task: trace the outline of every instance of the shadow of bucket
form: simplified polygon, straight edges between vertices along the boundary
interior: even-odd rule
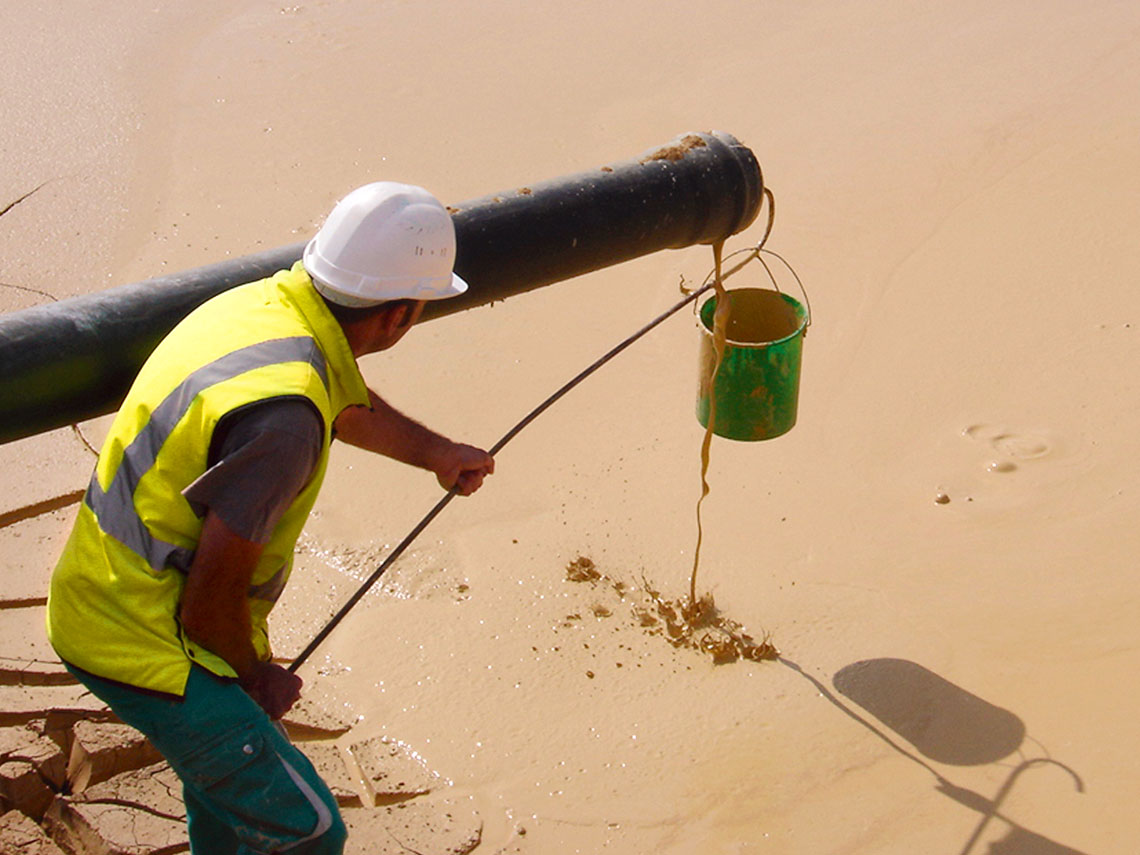
[[[834,675],[832,682],[838,692],[857,704],[910,743],[927,758],[945,764],[968,766],[996,763],[1018,750],[1026,737],[1026,727],[1018,716],[963,689],[917,663],[896,658],[881,658],[860,661],[844,667]]]
[[[710,383],[715,362],[712,327],[717,296],[713,295],[702,304],[699,311],[701,330],[697,416],[701,425],[707,429],[712,400],[715,395],[714,434],[734,440],[753,441],[775,438],[789,431],[796,424],[802,345],[810,317],[804,305],[784,292],[762,288],[741,288],[727,291],[730,309],[727,325],[724,355],[714,383]]]

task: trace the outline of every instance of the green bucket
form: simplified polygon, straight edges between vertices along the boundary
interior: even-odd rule
[[[770,439],[788,432],[796,423],[802,344],[810,318],[805,306],[791,296],[776,290],[760,288],[742,288],[726,291],[730,307],[723,358],[715,379],[715,388],[710,389],[715,357],[712,328],[717,296],[713,295],[700,306],[701,335],[697,416],[701,426],[708,427],[711,398],[715,394],[714,434],[725,438],[747,441]]]

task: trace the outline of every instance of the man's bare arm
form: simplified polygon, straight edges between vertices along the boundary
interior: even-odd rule
[[[301,680],[280,666],[259,660],[251,639],[251,622],[248,604],[248,592],[256,566],[264,547],[238,536],[213,512],[208,511],[194,559],[188,572],[179,614],[182,627],[190,639],[224,659],[234,670],[242,686],[272,719],[280,718],[300,696]]]
[[[369,389],[371,408],[351,407],[342,412],[336,422],[337,438],[353,445],[435,473],[440,484],[447,490],[457,484],[460,494],[468,496],[480,487],[485,476],[494,472],[494,459],[483,450],[447,439],[394,409]]]

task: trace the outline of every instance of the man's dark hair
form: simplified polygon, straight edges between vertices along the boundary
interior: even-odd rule
[[[371,306],[361,307],[348,307],[337,304],[322,296],[331,313],[342,326],[361,321],[370,319],[381,312],[393,307],[406,306],[410,312],[414,309],[416,301],[409,298],[392,300]]]

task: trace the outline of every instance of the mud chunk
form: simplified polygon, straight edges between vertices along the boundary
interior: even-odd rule
[[[119,774],[161,762],[162,757],[145,736],[126,724],[81,721],[75,724],[67,766],[67,779],[72,793],[80,793],[90,786],[101,783]]]
[[[468,799],[437,798],[433,797],[400,802],[381,809],[344,810],[343,817],[349,832],[345,855],[406,855],[410,852],[427,853],[434,855],[466,855],[474,850],[481,841],[482,821]]]
[[[123,774],[89,788],[80,795],[56,798],[47,813],[46,823],[53,838],[69,851],[118,855],[170,855],[187,851],[189,847],[184,806],[180,796],[182,784],[167,764],[157,764]]]
[[[640,626],[645,627],[655,627],[658,623],[658,619],[651,612],[646,609],[641,607],[634,608],[634,614],[637,619]]]
[[[9,807],[16,808],[37,819],[42,817],[55,792],[62,788],[65,778],[65,758],[59,744],[30,727],[13,727],[0,730],[0,800]]]
[[[78,681],[57,661],[45,661],[32,658],[26,659],[0,656],[0,684],[34,686],[75,685]]]
[[[351,745],[350,751],[359,766],[375,805],[387,804],[429,793],[442,783],[440,776],[429,768],[424,760],[415,752],[403,743],[383,737],[374,737]]]
[[[30,727],[6,727],[0,729],[0,759],[6,759],[24,749],[38,740],[40,735],[36,730]]]
[[[82,491],[46,498],[64,484],[44,485],[41,475],[44,470],[28,459],[43,456],[56,464],[64,462],[60,456],[70,458],[65,468],[70,468],[73,461],[75,476],[85,480],[90,477],[90,458],[85,461],[74,450],[75,440],[61,432],[39,436],[49,446],[37,452],[27,448],[8,462],[0,455],[0,467],[9,462],[21,468],[26,467],[27,483],[21,483],[19,475],[6,467],[8,489],[0,499],[0,551],[5,557],[4,585],[0,595],[0,610],[6,611],[16,607],[39,607],[42,621],[42,608],[46,601],[50,572],[71,529],[71,508],[50,511],[52,504],[58,507],[81,499]],[[5,446],[6,452],[15,451],[19,442]],[[86,478],[79,473],[87,469]]]
[[[46,736],[39,736],[36,740],[25,747],[7,756],[5,760],[22,760],[31,763],[49,786],[56,790],[62,789],[66,776],[66,758],[63,750],[55,741]]]
[[[364,804],[360,795],[356,790],[356,783],[349,771],[342,753],[337,745],[327,742],[299,743],[298,748],[308,757],[337,800],[337,804],[343,807],[359,807]]]
[[[0,853],[18,855],[63,855],[62,850],[48,838],[43,829],[30,818],[16,810],[0,815]]]
[[[44,814],[54,797],[54,792],[32,762],[25,760],[6,760],[0,764],[0,800],[9,805],[17,808],[38,821]]]
[[[601,576],[594,563],[590,558],[583,556],[579,556],[568,564],[566,570],[566,577],[568,581],[577,582],[593,582],[598,580]]]
[[[4,658],[1,662],[14,662],[18,669],[22,663],[36,662],[45,663],[56,663],[58,659],[48,642],[43,628],[44,620],[44,611],[40,606],[3,609],[3,618],[0,622],[0,649]],[[13,683],[19,681],[9,676],[6,668],[0,671],[0,682]]]
[[[734,643],[729,638],[721,638],[708,634],[701,639],[700,648],[711,655],[714,664],[728,664],[734,662],[739,658],[739,654]]]
[[[707,145],[703,138],[695,134],[688,134],[678,142],[665,146],[645,155],[638,162],[644,164],[657,160],[678,161],[684,158],[686,153],[696,148],[701,148]]]
[[[34,720],[47,718],[50,726],[69,726],[72,722],[84,719],[110,721],[117,720],[105,704],[80,685],[31,687],[14,685],[0,685],[0,727],[26,724]]]
[[[673,646],[699,650],[712,656],[714,664],[728,664],[739,660],[766,661],[779,659],[779,652],[766,634],[759,642],[745,631],[743,626],[720,612],[710,594],[693,603],[690,599],[665,599],[649,583],[644,583],[644,589],[662,626],[658,626],[642,617],[640,621],[650,634],[662,634]],[[641,614],[648,613],[648,607],[643,605]]]
[[[344,715],[334,711],[315,696],[304,697],[281,719],[289,736],[297,740],[310,740],[331,739],[344,734],[350,729],[351,724]]]

